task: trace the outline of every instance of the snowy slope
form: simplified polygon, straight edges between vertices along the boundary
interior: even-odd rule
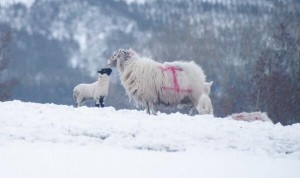
[[[256,121],[252,122],[237,121],[230,118],[215,118],[211,116],[189,116],[178,113],[172,114],[160,114],[156,116],[148,116],[144,111],[128,110],[121,110],[117,111],[113,108],[109,107],[103,109],[82,107],[74,108],[70,106],[49,104],[25,103],[20,101],[0,102],[0,177],[111,177],[238,177],[292,177],[300,177],[300,123],[289,126],[275,125],[269,122]]]

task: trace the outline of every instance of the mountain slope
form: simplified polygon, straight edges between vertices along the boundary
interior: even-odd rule
[[[116,111],[113,107],[102,108],[74,108],[70,106],[49,104],[25,103],[20,101],[0,102],[0,168],[1,166],[0,177],[128,177],[205,177],[300,177],[300,123],[289,126],[275,125],[269,122],[251,122],[237,121],[230,118],[215,118],[211,116],[189,116],[178,113],[172,114],[158,114],[158,116],[149,116],[144,111],[128,110],[122,110]]]

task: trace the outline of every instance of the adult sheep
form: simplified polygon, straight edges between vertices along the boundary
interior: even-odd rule
[[[98,71],[99,74],[98,79],[96,82],[89,84],[85,84],[85,83],[77,85],[73,90],[73,97],[76,103],[77,108],[78,107],[82,105],[80,104],[86,100],[90,100],[93,99],[95,102],[95,106],[98,107],[104,107],[104,102],[106,95],[107,97],[109,86],[109,75],[110,75],[112,71],[113,70],[109,68],[105,68]]]
[[[180,107],[184,105],[188,106],[190,109],[189,115],[193,114],[193,108],[196,108],[200,114],[213,114],[211,102],[208,96],[210,91],[210,87],[212,83],[205,82],[206,78],[201,68],[193,62],[172,62],[160,63],[145,57],[140,57],[134,50],[119,49],[113,53],[113,54],[108,60],[108,65],[112,67],[116,67],[120,75],[121,81],[130,99],[133,99],[137,105],[146,106],[147,112],[148,113],[156,114],[156,106],[160,104],[167,106],[175,106]],[[208,106],[212,109],[203,108]]]

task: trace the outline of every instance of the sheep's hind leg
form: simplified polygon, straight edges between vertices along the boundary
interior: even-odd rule
[[[146,107],[147,111],[147,114],[151,115],[150,111],[150,107],[149,102],[146,103],[147,109]]]
[[[191,106],[189,108],[189,114],[187,115],[192,116],[194,112],[194,108],[195,107]]]

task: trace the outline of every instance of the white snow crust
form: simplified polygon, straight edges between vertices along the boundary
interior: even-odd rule
[[[112,107],[100,108],[91,108],[85,107],[75,108],[71,106],[48,104],[29,103],[18,101],[0,102],[0,177],[12,178],[65,177],[73,178],[80,177],[117,177],[159,177],[163,178],[172,177],[206,177],[215,178],[220,177],[241,178],[249,177],[280,178],[284,177],[295,178],[300,177],[300,123],[288,126],[259,121],[248,122],[235,120],[230,117],[226,118],[216,118],[210,115],[190,116],[178,113],[172,114],[166,114],[160,113],[156,116],[148,116],[145,111],[129,110],[116,110]]]

